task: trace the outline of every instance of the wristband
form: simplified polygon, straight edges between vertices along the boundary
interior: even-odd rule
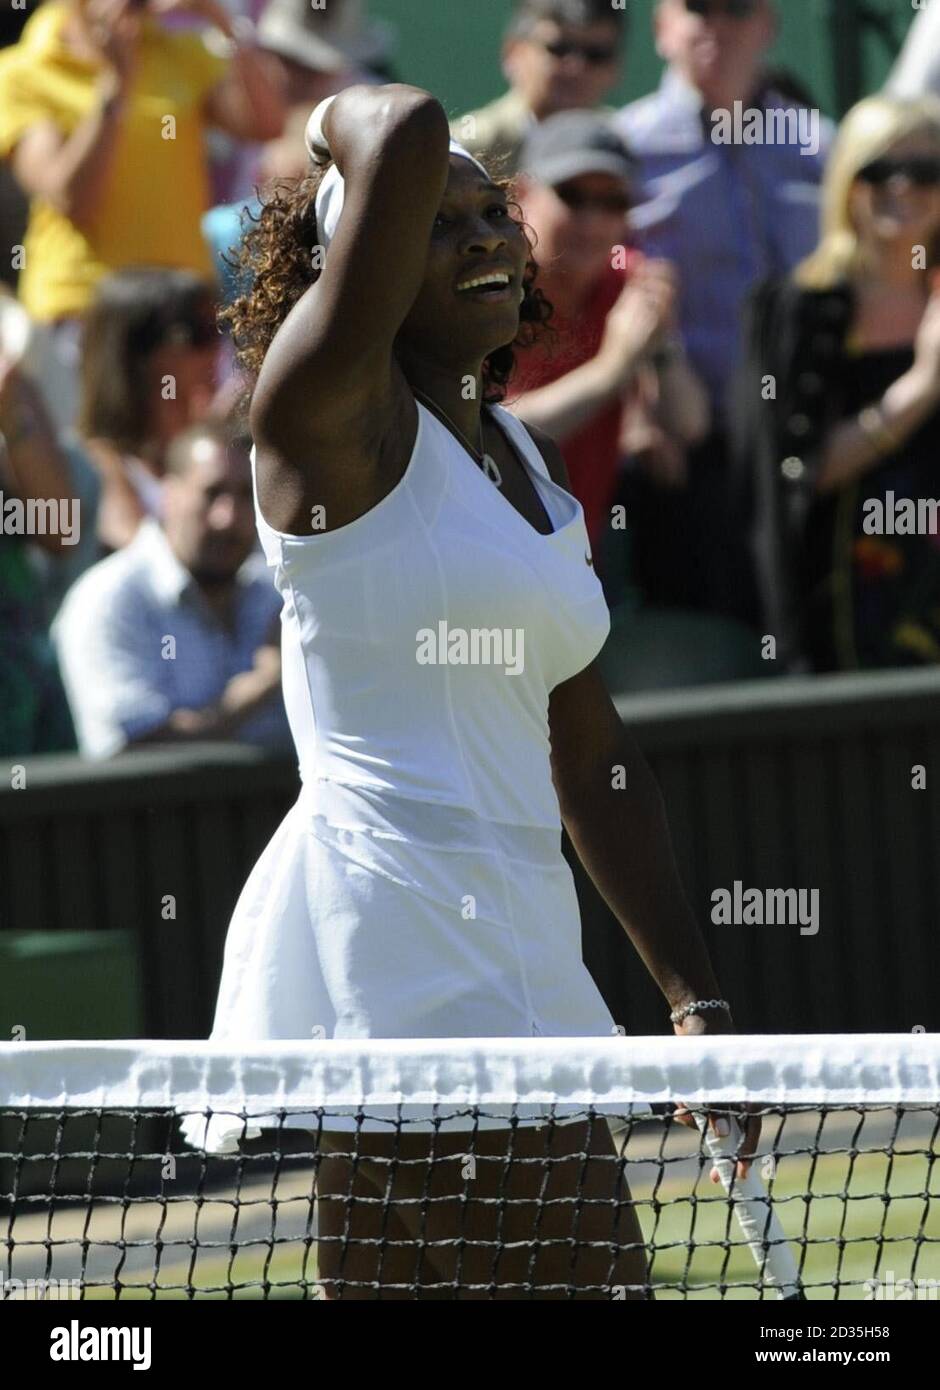
[[[323,131],[323,123],[326,113],[338,94],[334,93],[320,102],[312,112],[308,120],[305,131],[305,145],[309,156],[314,163],[320,165],[328,163],[331,157],[329,146]]]
[[[322,179],[317,192],[315,203],[315,215],[320,246],[327,251],[336,231],[344,204],[345,194],[345,182],[335,162]],[[305,138],[311,159],[319,166],[328,163],[331,158],[322,130],[322,120],[329,103],[335,100],[335,95],[324,99],[309,117]],[[485,178],[489,178],[487,171],[462,145],[451,139],[449,145],[450,154],[469,160]],[[320,150],[325,151],[326,158],[319,157]]]

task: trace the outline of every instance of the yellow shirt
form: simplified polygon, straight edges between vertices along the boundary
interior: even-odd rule
[[[140,62],[131,98],[119,133],[111,173],[93,222],[82,229],[40,197],[32,200],[18,296],[33,317],[41,322],[81,313],[90,304],[97,281],[109,271],[134,264],[189,269],[215,279],[210,251],[201,233],[200,220],[209,204],[209,183],[201,106],[207,92],[224,76],[228,63],[210,52],[199,33],[164,30],[153,17],[144,16],[140,44]],[[28,128],[48,119],[69,135],[96,104],[97,66],[71,56],[59,35],[69,7],[63,0],[46,0],[28,21],[17,44],[0,54],[0,157],[7,157]]]

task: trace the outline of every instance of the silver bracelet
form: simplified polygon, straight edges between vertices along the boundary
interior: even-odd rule
[[[699,1013],[710,1010],[720,1009],[725,1011],[731,1017],[730,1005],[727,1001],[718,999],[694,1001],[670,1013],[670,1022],[674,1024],[681,1023],[685,1018],[694,1013]]]

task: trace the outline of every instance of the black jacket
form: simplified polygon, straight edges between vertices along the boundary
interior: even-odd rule
[[[853,296],[847,284],[823,292],[804,289],[788,280],[765,282],[753,293],[747,313],[744,365],[736,382],[732,415],[732,443],[736,472],[747,514],[753,516],[752,539],[766,633],[777,638],[777,659],[788,672],[807,669],[803,615],[805,598],[802,557],[806,522],[813,500],[820,448],[829,429],[841,417],[839,383],[844,371],[844,345],[853,310]]]

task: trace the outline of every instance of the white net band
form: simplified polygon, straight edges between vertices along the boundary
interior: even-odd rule
[[[940,1034],[895,1034],[565,1038],[249,1041],[242,1044],[172,1041],[71,1043],[58,1041],[0,1044],[0,1097],[6,1106],[158,1107],[292,1110],[303,1106],[449,1105],[567,1105],[619,1110],[624,1104],[684,1101],[799,1104],[874,1102],[933,1103],[940,1099]]]

